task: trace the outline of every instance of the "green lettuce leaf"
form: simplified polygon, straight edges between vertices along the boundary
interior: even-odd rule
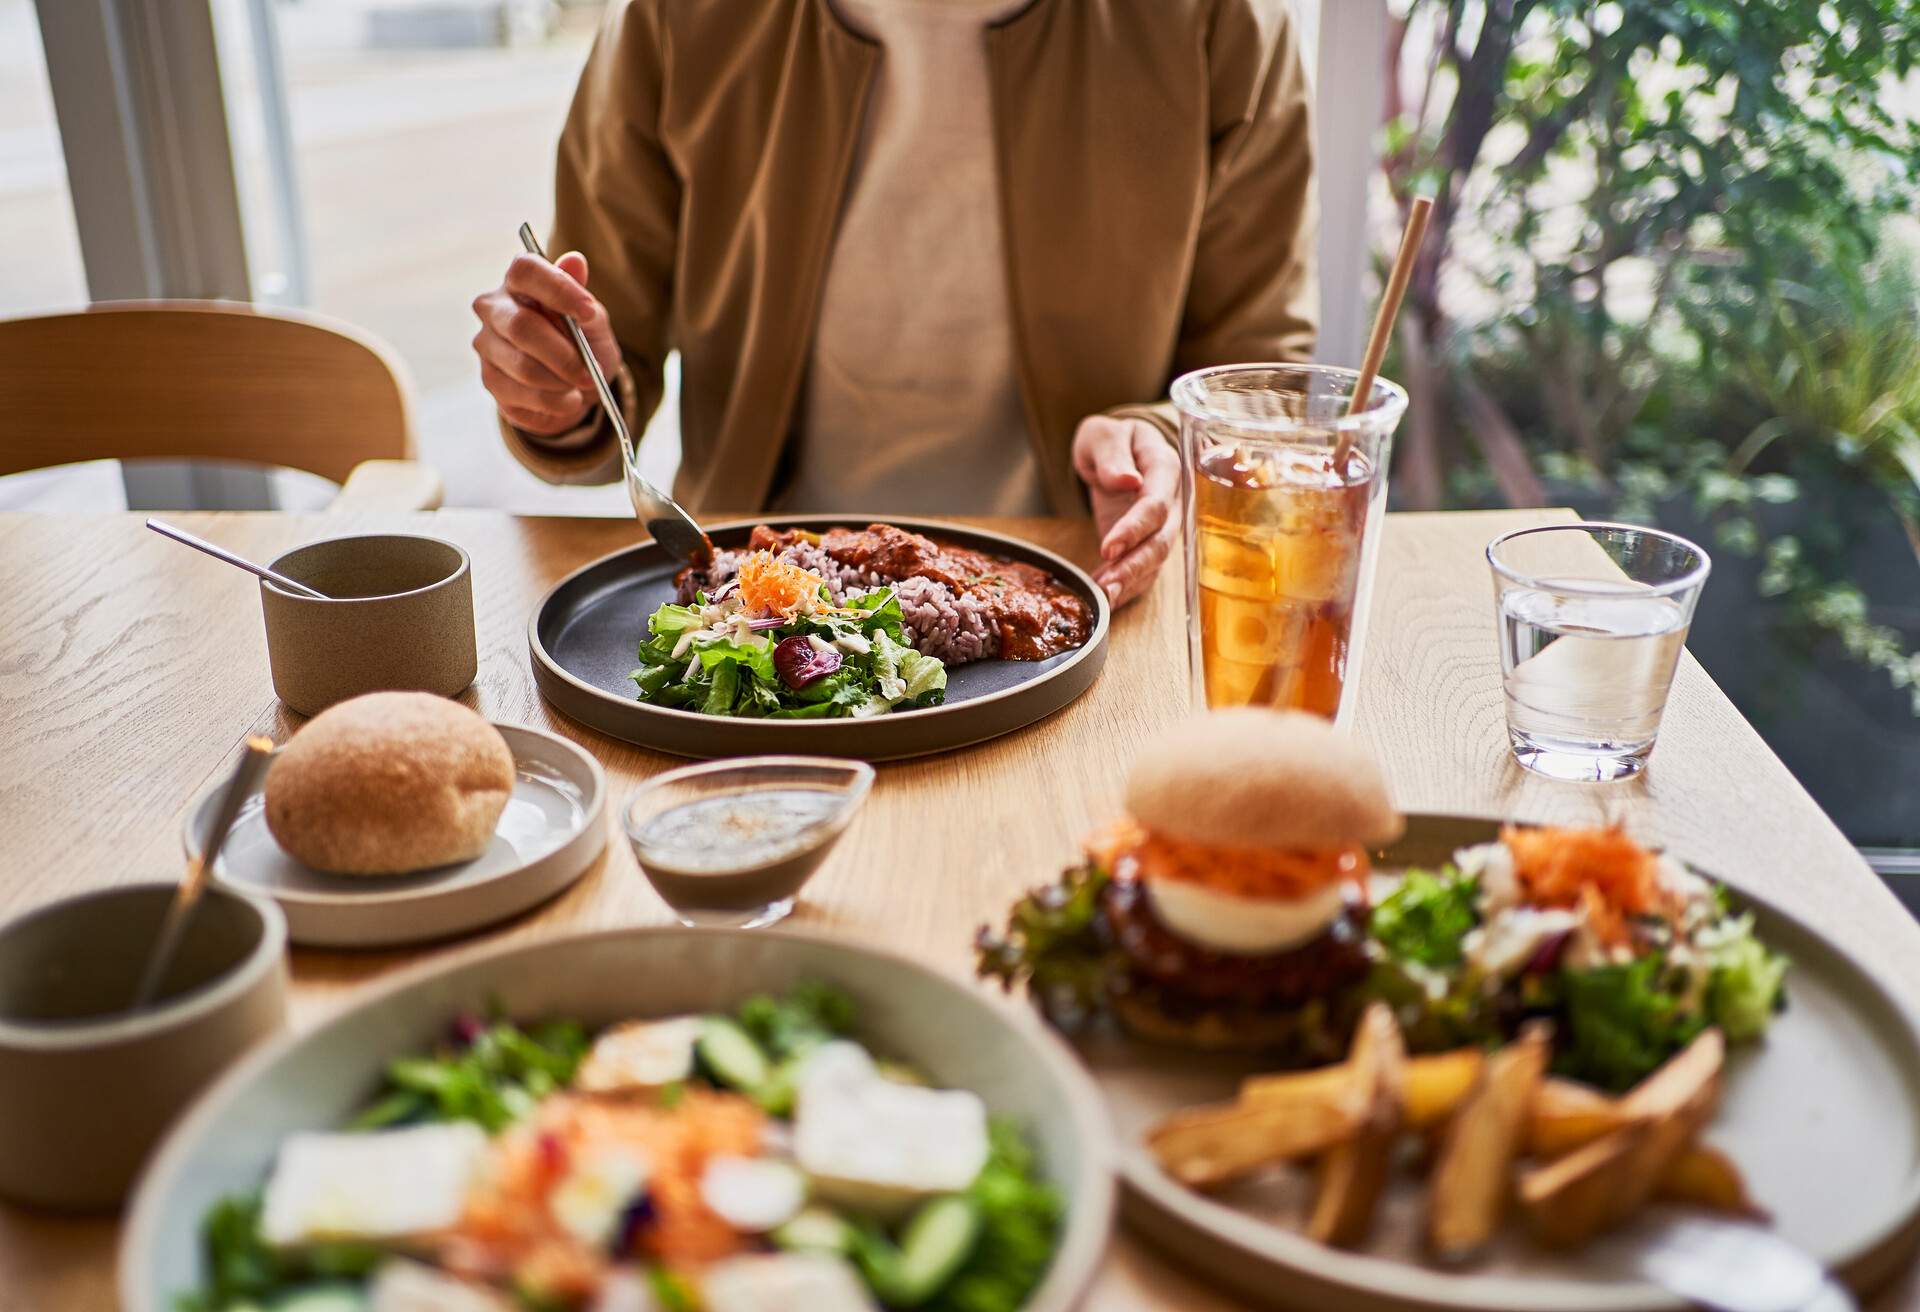
[[[1707,956],[1709,970],[1706,1007],[1710,1020],[1721,1028],[1730,1043],[1755,1040],[1764,1033],[1774,1013],[1785,1007],[1784,979],[1789,966],[1788,958],[1763,946],[1754,933],[1751,913],[1729,919],[1703,934],[1702,947]]]
[[[1462,963],[1462,940],[1479,922],[1477,880],[1460,875],[1450,865],[1437,875],[1418,870],[1410,871],[1396,890],[1373,909],[1370,925],[1372,935],[1392,960],[1437,969],[1449,969]]]

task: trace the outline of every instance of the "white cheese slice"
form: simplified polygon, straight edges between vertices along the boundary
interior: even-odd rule
[[[800,1072],[794,1121],[794,1154],[821,1198],[891,1216],[930,1196],[965,1189],[979,1173],[988,1155],[987,1114],[983,1101],[972,1092],[915,1087],[879,1076],[870,1057],[856,1044],[840,1041],[822,1046]]]
[[[704,1312],[872,1312],[877,1306],[853,1267],[837,1255],[818,1253],[787,1253],[735,1257],[710,1266],[700,1283]]]
[[[1259,955],[1286,950],[1315,938],[1341,913],[1344,897],[1343,886],[1337,883],[1298,899],[1255,899],[1222,892],[1179,880],[1152,879],[1144,885],[1155,915],[1173,932],[1203,947],[1238,955]]]
[[[693,1073],[696,1044],[705,1021],[701,1016],[687,1016],[657,1021],[633,1022],[615,1026],[601,1035],[574,1074],[573,1088],[590,1093],[647,1092],[687,1078]]]
[[[468,1283],[416,1262],[394,1259],[386,1262],[376,1271],[369,1290],[368,1312],[512,1312],[515,1304],[495,1291]]]
[[[296,1134],[283,1144],[265,1194],[261,1231],[269,1244],[290,1245],[332,1239],[390,1239],[421,1235],[451,1227],[459,1218],[469,1192],[484,1163],[488,1140],[479,1127],[469,1123],[427,1125],[372,1133]]]
[[[708,1159],[701,1178],[701,1195],[709,1209],[737,1230],[748,1233],[760,1233],[776,1229],[800,1211],[806,1200],[807,1184],[801,1172],[789,1163],[768,1159],[723,1155]]]

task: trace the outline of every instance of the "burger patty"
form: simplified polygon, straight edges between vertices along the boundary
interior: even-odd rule
[[[1173,932],[1156,916],[1143,884],[1137,879],[1115,876],[1101,894],[1106,929],[1135,972],[1167,992],[1199,1002],[1288,1007],[1336,994],[1363,979],[1370,969],[1365,949],[1365,910],[1348,904],[1320,935],[1296,947],[1269,954],[1247,955],[1222,952],[1199,946]]]

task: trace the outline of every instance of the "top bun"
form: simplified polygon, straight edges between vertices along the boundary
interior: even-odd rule
[[[265,784],[267,826],[282,848],[309,867],[340,874],[369,875],[397,874],[472,859],[486,850],[513,786],[516,771],[511,753],[499,731],[472,710],[436,695],[416,692],[381,692],[346,700],[316,715],[275,758]]]
[[[1126,808],[1147,829],[1176,840],[1226,847],[1290,849],[1321,849],[1356,844],[1371,848],[1397,839],[1405,823],[1390,801],[1380,770],[1366,753],[1328,721],[1304,712],[1241,708],[1213,712],[1181,722],[1151,739],[1137,757],[1126,786]]]

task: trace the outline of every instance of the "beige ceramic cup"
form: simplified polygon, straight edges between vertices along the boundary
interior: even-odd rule
[[[393,534],[352,536],[313,543],[291,550],[271,562],[272,569],[327,594],[326,601],[301,596],[264,581],[260,584],[272,680],[281,701],[308,716],[347,698],[374,691],[424,691],[452,697],[467,689],[478,672],[470,561],[461,547],[431,537]]]
[[[0,928],[0,1196],[17,1202],[65,1210],[107,1209],[123,1200],[151,1149],[185,1106],[241,1052],[284,1026],[287,986],[285,921],[273,902],[212,887],[192,914],[155,1003],[137,1014],[126,1011],[174,888],[172,884],[140,884],[98,891],[51,904]]]

